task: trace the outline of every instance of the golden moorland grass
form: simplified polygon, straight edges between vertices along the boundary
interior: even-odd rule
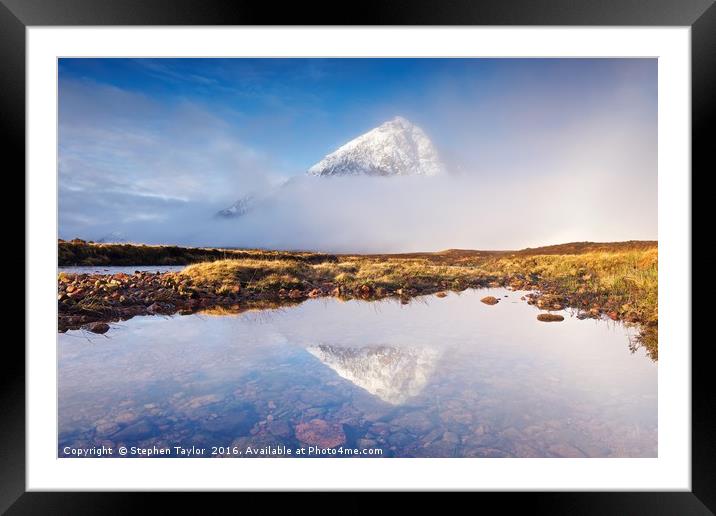
[[[536,287],[570,299],[583,305],[596,303],[620,316],[654,325],[658,320],[658,252],[655,245],[647,248],[604,250],[572,254],[539,254],[505,253],[458,257],[436,254],[419,257],[407,255],[357,256],[340,256],[335,260],[310,262],[293,260],[228,259],[190,265],[181,274],[191,279],[194,284],[230,287],[239,284],[242,290],[261,292],[283,289],[303,289],[330,286],[351,291],[366,286],[372,290],[383,289],[389,294],[402,289],[409,289],[421,293],[449,289],[460,290],[493,282],[527,288]]]
[[[611,252],[605,251],[568,255],[543,255],[504,257],[489,260],[481,267],[482,271],[508,275],[521,274],[536,278],[541,285],[549,288],[560,294],[601,299],[613,306],[619,315],[628,313],[641,322],[654,323],[658,322],[658,251],[655,246],[651,248]]]

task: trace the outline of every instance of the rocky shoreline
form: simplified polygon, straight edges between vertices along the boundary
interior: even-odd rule
[[[110,328],[106,323],[130,319],[135,316],[156,315],[190,314],[201,311],[213,311],[217,313],[235,313],[252,309],[273,308],[299,303],[306,299],[331,296],[346,299],[375,300],[394,297],[406,305],[415,296],[434,294],[444,297],[446,291],[460,291],[470,288],[504,287],[516,291],[530,291],[520,298],[540,310],[555,311],[569,308],[578,309],[577,317],[581,319],[606,317],[631,323],[642,323],[635,314],[630,313],[627,306],[616,306],[615,302],[606,297],[600,299],[579,290],[572,295],[562,295],[547,283],[531,280],[519,275],[476,279],[456,287],[448,282],[437,281],[431,287],[387,289],[366,284],[353,289],[332,283],[299,288],[257,291],[245,289],[238,283],[232,286],[195,283],[189,278],[177,272],[155,273],[137,271],[133,274],[75,274],[62,272],[58,276],[58,329],[61,333],[71,329],[83,329],[103,334]],[[499,301],[491,296],[482,301],[488,304],[495,304]],[[553,317],[540,320],[559,320]]]

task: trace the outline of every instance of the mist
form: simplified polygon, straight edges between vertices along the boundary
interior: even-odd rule
[[[393,252],[434,251],[452,248],[487,249],[515,249],[575,241],[612,241],[654,238],[653,225],[657,213],[643,209],[638,194],[642,185],[626,185],[618,170],[583,172],[577,177],[567,169],[546,182],[537,174],[527,179],[515,179],[509,182],[491,182],[468,176],[372,178],[368,177],[296,178],[266,193],[247,214],[233,219],[213,216],[219,206],[205,203],[187,203],[162,206],[175,213],[170,218],[161,220],[138,218],[123,225],[121,237],[129,241],[152,243],[178,243],[186,245],[305,250],[332,252]],[[109,222],[97,233],[110,233],[117,228]],[[603,209],[607,204],[621,209]]]
[[[252,99],[244,106],[233,105],[236,96],[225,99],[189,92],[156,95],[151,89],[112,85],[91,78],[60,75],[59,237],[144,243],[349,252],[393,252],[434,251],[452,248],[515,249],[576,241],[657,240],[657,151],[655,79],[656,65],[645,60],[601,60],[592,76],[582,77],[577,72],[590,67],[586,63],[502,64],[492,74],[501,77],[499,85],[443,73],[426,83],[418,96],[414,87],[377,94],[367,108],[363,96],[339,106],[325,106],[292,93],[290,104],[272,80],[271,101],[261,109],[260,81],[252,86]],[[307,177],[304,170],[339,145],[399,113],[421,126],[436,145],[449,173],[438,177]],[[248,214],[233,218],[216,217],[216,213],[249,193],[257,198]],[[332,60],[315,80],[320,81],[337,66]]]

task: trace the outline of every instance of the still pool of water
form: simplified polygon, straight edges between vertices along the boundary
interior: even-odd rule
[[[119,273],[132,274],[136,271],[155,273],[158,272],[162,273],[167,272],[178,272],[186,268],[186,265],[156,265],[146,266],[142,265],[122,266],[100,266],[62,266],[58,267],[58,272],[62,272],[76,274],[102,274],[106,275]]]
[[[655,457],[657,453],[657,364],[640,351],[629,351],[631,330],[613,322],[578,319],[566,311],[564,322],[547,323],[536,321],[537,310],[520,299],[521,294],[500,288],[417,298],[405,306],[394,300],[373,302],[314,299],[290,308],[219,316],[205,314],[165,317],[139,317],[117,324],[104,336],[77,330],[58,335],[59,410],[59,457],[66,456],[65,447],[168,447],[175,454],[174,446],[205,448],[209,457],[213,446],[236,450],[298,448],[316,436],[326,445],[375,450],[384,457]],[[495,307],[479,302],[487,294],[502,299]]]

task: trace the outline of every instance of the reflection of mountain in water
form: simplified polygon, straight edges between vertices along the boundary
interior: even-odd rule
[[[418,394],[424,387],[434,367],[438,355],[436,351],[429,349],[408,349],[383,346],[369,346],[358,348],[350,348],[321,344],[306,349],[341,376],[386,402],[396,405],[403,403],[409,398]]]

